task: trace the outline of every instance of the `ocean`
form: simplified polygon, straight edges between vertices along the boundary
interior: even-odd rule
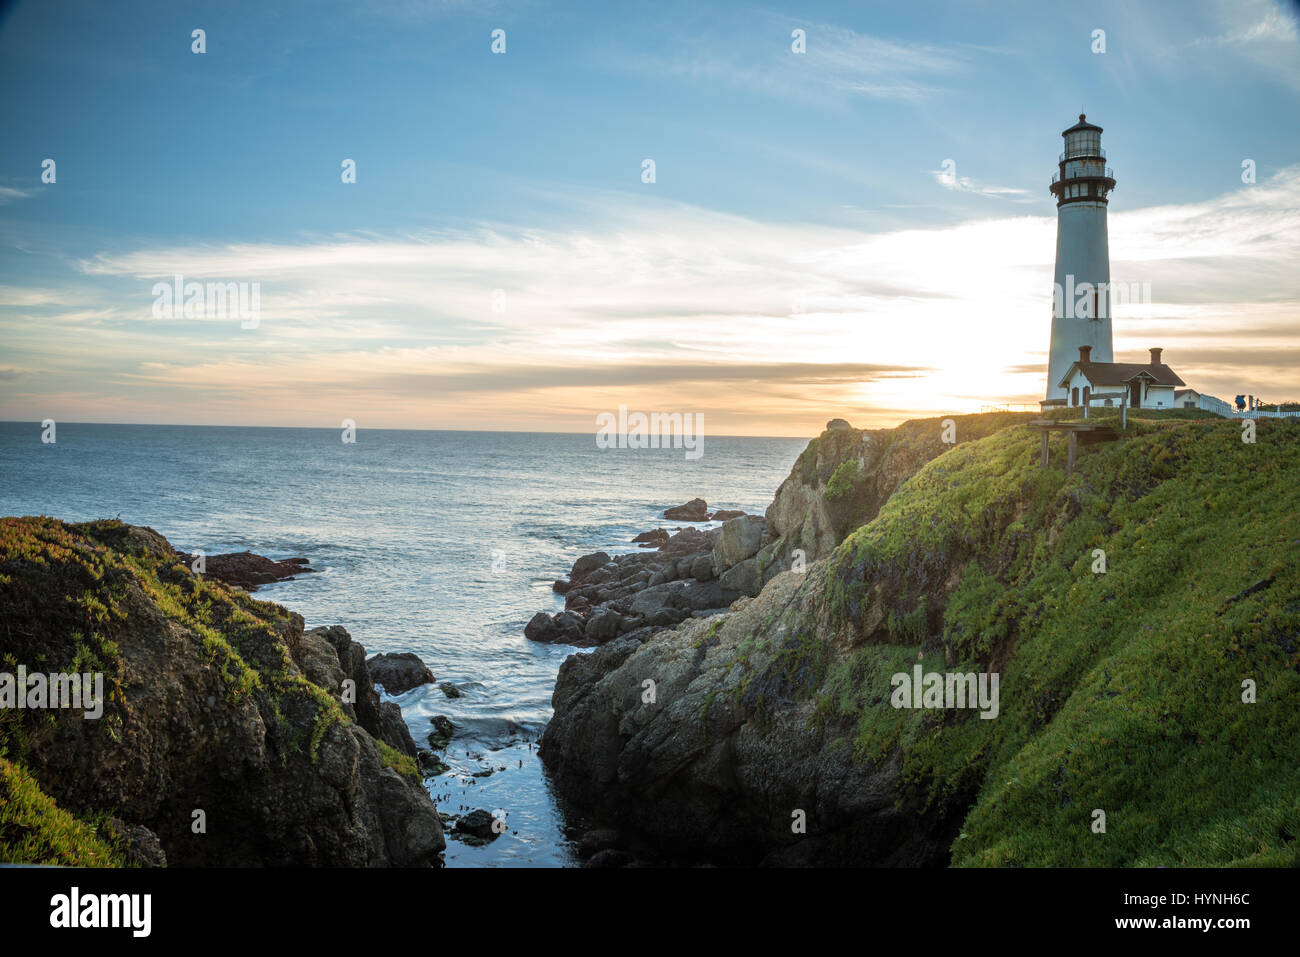
[[[601,549],[614,553],[636,550],[629,540],[640,531],[677,525],[662,519],[662,510],[699,496],[716,507],[762,513],[808,440],[706,436],[701,457],[689,460],[682,449],[598,449],[594,435],[360,429],[351,445],[334,429],[58,424],[55,444],[42,444],[39,424],[0,422],[0,515],[47,515],[74,522],[109,517],[154,528],[182,550],[214,554],[245,549],[274,558],[306,557],[317,573],[262,587],[256,595],[301,613],[309,627],[341,623],[369,653],[415,651],[441,681],[461,689],[457,699],[428,684],[396,697],[417,744],[425,746],[433,715],[446,714],[458,728],[445,757],[452,771],[425,781],[442,811],[505,810],[509,831],[483,848],[448,838],[447,866],[561,866],[574,863],[568,835],[583,822],[552,792],[535,747],[548,719],[555,675],[572,647],[541,645],[523,638],[523,628],[534,612],[564,607],[550,587],[580,555]]]

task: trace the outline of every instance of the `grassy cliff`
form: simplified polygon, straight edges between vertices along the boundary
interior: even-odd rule
[[[364,731],[341,698],[341,652],[318,633],[305,633],[300,615],[194,573],[160,534],[112,520],[72,525],[47,518],[0,518],[0,671],[102,673],[104,702],[102,717],[87,719],[78,709],[0,709],[0,861],[79,865],[168,862],[183,865],[357,865],[429,863],[442,848],[441,826],[410,758]]]
[[[956,865],[1157,865],[1294,864],[1300,861],[1300,711],[1300,423],[1262,421],[1253,444],[1243,442],[1240,423],[1162,419],[1132,423],[1128,438],[1084,451],[1074,474],[1064,474],[1064,440],[1054,438],[1052,467],[1037,465],[1038,436],[1016,427],[959,447],[931,463],[893,495],[876,518],[845,540],[824,570],[831,614],[853,628],[862,644],[834,666],[817,698],[817,720],[846,734],[862,760],[901,752],[905,787],[928,804],[943,794],[970,793],[975,800],[951,850]],[[1002,715],[982,721],[970,713],[887,708],[890,674],[909,669],[920,655],[927,671],[999,671]],[[1091,828],[1097,808],[1105,812],[1105,834]],[[1245,681],[1255,683],[1255,703],[1243,702]]]

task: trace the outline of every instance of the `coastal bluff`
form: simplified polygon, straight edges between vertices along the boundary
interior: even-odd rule
[[[1300,864],[1300,769],[1294,760],[1300,689],[1300,533],[1300,422],[1261,422],[1256,443],[1244,443],[1238,423],[1201,415],[1143,413],[1117,442],[1089,450],[1069,473],[1060,454],[1045,469],[1028,414],[953,415],[954,443],[937,417],[870,433],[837,424],[812,441],[767,509],[762,587],[716,614],[657,628],[647,624],[566,660],[560,671],[540,752],[560,793],[587,814],[614,860],[789,865],[916,866],[1210,866]],[[1000,702],[992,708],[933,706],[896,694],[897,677],[922,673],[1000,677]],[[1093,828],[1098,809],[1106,816],[1104,835]],[[791,563],[795,548],[805,551],[803,570]]]
[[[153,530],[110,520],[69,525],[51,518],[2,518],[0,524],[0,671],[102,674],[102,715],[91,719],[78,708],[6,708],[0,712],[0,860],[9,863],[174,866],[437,866],[445,844],[438,811],[419,780],[414,745],[395,704],[380,701],[366,667],[365,651],[341,626],[305,630],[302,617],[212,578],[194,575],[185,557]]]

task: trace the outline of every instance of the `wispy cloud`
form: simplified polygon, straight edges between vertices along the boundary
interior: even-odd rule
[[[670,77],[700,83],[716,83],[780,98],[807,101],[861,97],[884,100],[917,101],[942,93],[979,51],[970,46],[948,46],[886,38],[827,23],[770,16],[757,18],[763,29],[745,28],[725,44],[695,36],[682,36],[672,52],[621,56],[609,65],[660,78]],[[792,32],[803,30],[804,52],[794,53]]]
[[[284,409],[298,410],[294,425],[363,415],[373,424],[443,427],[585,428],[594,412],[625,403],[646,409],[692,405],[722,429],[795,435],[819,426],[832,412],[872,422],[868,409],[959,410],[991,401],[1028,400],[1040,391],[1056,227],[1054,217],[997,217],[940,228],[876,232],[760,222],[680,204],[605,198],[600,227],[547,231],[501,225],[388,237],[346,237],[296,244],[243,244],[105,251],[80,262],[81,282],[64,293],[10,286],[0,292],[0,328],[14,373],[43,369],[42,394],[0,391],[7,414],[33,414],[62,394],[96,406],[118,396],[126,408],[154,396],[182,421],[283,421]],[[1158,343],[1186,381],[1208,391],[1251,391],[1252,376],[1300,396],[1300,368],[1287,372],[1277,356],[1300,345],[1294,318],[1300,301],[1294,265],[1300,258],[1300,167],[1202,203],[1114,212],[1110,225],[1114,280],[1151,284],[1154,304],[1126,308],[1116,319],[1117,352],[1132,355]],[[192,280],[255,281],[262,283],[262,324],[243,331],[233,319],[157,320],[151,314],[152,286],[179,273]]]
[[[35,190],[10,187],[0,186],[0,205],[4,205],[19,199],[29,198],[36,194]]]
[[[928,170],[936,183],[951,191],[964,192],[1021,203],[1033,203],[1036,197],[1027,190],[1020,188],[998,186],[985,184],[965,176],[959,176],[948,170]]]

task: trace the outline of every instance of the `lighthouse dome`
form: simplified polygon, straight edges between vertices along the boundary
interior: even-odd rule
[[[1085,157],[1104,158],[1105,154],[1100,147],[1100,136],[1103,131],[1101,127],[1087,122],[1085,114],[1080,113],[1078,123],[1062,132],[1066,144],[1062,159],[1071,159]]]

